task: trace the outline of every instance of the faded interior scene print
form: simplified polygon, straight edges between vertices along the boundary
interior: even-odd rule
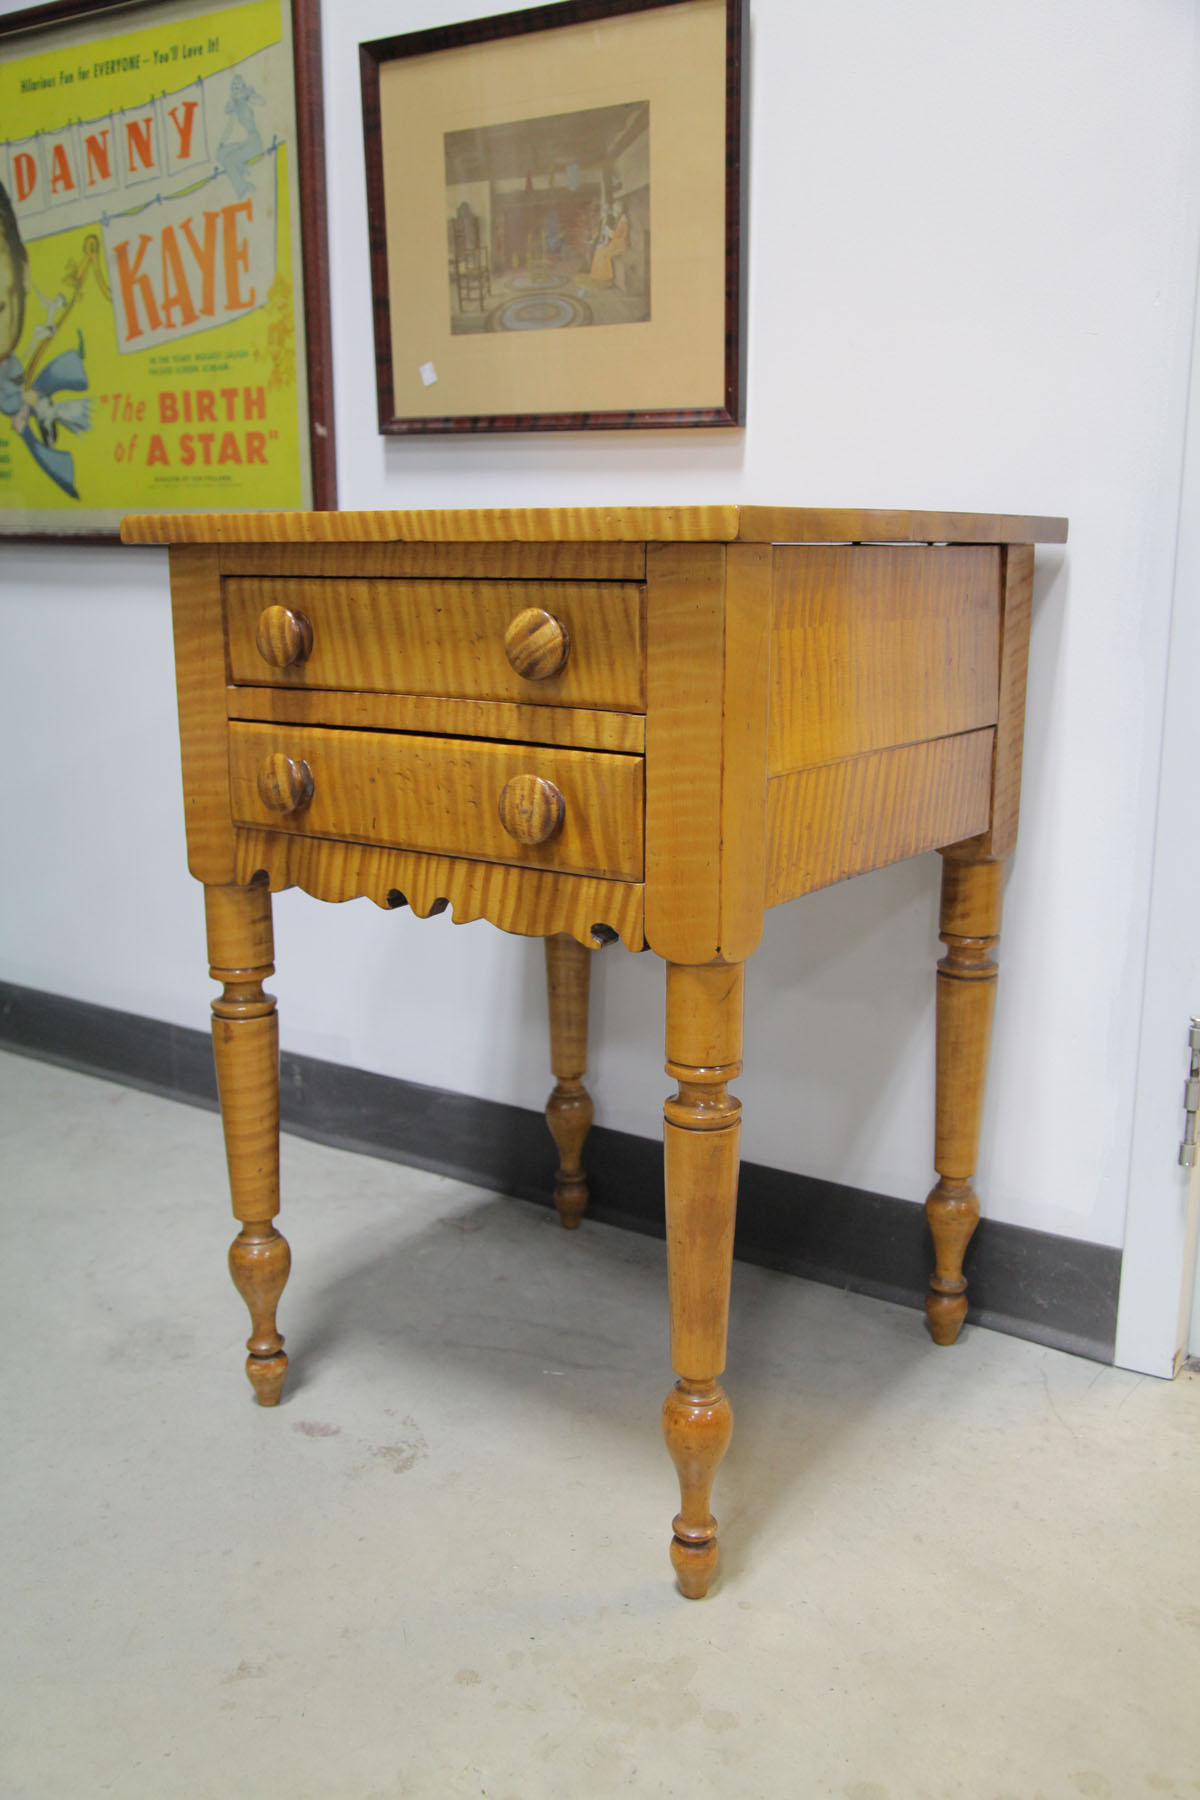
[[[452,333],[554,329],[639,323],[650,319],[650,212],[649,103],[642,101],[445,134],[449,308]]]

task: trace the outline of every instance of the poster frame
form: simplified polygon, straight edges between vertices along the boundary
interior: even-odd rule
[[[328,279],[328,228],[324,152],[324,113],[320,0],[281,0],[290,10],[292,29],[292,69],[296,122],[296,163],[299,203],[293,229],[299,232],[303,295],[307,416],[307,455],[313,510],[336,510],[337,500],[331,325]],[[38,6],[0,14],[0,61],[36,51],[42,31],[90,18],[111,18],[115,31],[125,29],[139,13],[152,11],[160,0],[47,0]],[[111,509],[111,525],[88,531],[10,528],[0,506],[0,542],[117,543],[121,517],[129,511],[154,511],[153,507],[119,505]],[[221,0],[187,0],[187,10],[200,17],[217,9]]]

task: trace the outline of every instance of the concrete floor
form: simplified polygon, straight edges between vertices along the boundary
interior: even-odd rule
[[[3,1652],[0,1667],[0,1792],[8,1799],[354,1800],[598,1796],[836,1796],[840,1800],[1119,1800],[1200,1795],[1200,1378],[1158,1383],[974,1328],[951,1353],[933,1349],[917,1314],[747,1267],[735,1270],[730,1386],[738,1423],[717,1493],[725,1573],[706,1602],[689,1605],[674,1592],[666,1553],[675,1482],[657,1431],[666,1386],[663,1246],[594,1224],[569,1238],[543,1210],[408,1169],[285,1139],[285,1225],[296,1259],[281,1318],[294,1363],[280,1409],[257,1410],[241,1371],[242,1309],[223,1267],[229,1228],[216,1117],[14,1057],[3,1057],[5,1423]]]

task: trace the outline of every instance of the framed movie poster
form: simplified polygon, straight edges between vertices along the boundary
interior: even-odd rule
[[[557,4],[364,44],[361,57],[380,431],[390,433],[735,425],[741,422],[740,290],[742,81],[741,0],[570,0]]]
[[[0,18],[0,482],[0,535],[113,537],[127,512],[328,507],[335,504],[325,253],[318,0],[123,0],[64,0]]]

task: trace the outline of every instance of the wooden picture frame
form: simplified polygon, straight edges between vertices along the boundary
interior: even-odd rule
[[[386,434],[738,426],[743,418],[741,319],[743,0],[570,0],[360,45],[379,427]]]
[[[17,299],[0,334],[0,538],[116,541],[121,517],[136,510],[333,509],[336,497],[319,0],[86,0],[53,0],[25,11],[0,15],[0,139],[0,302]]]

